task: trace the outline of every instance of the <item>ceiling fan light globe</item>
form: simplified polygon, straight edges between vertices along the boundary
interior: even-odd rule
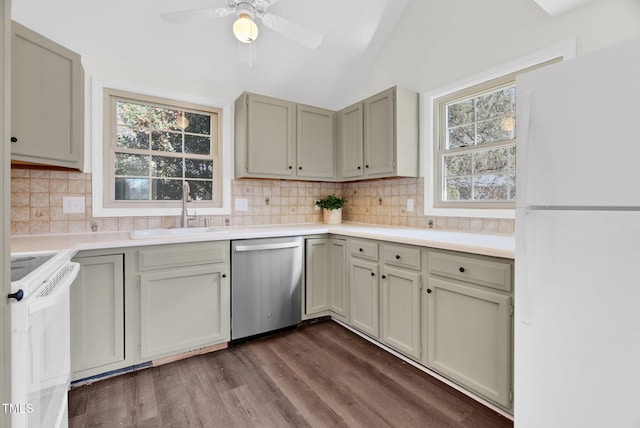
[[[240,42],[245,43],[251,43],[257,39],[258,35],[258,28],[255,22],[251,18],[248,14],[243,14],[233,23],[233,34]]]

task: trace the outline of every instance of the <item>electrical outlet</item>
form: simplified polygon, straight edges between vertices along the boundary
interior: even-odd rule
[[[244,212],[248,211],[248,199],[246,198],[236,198],[235,201],[235,210],[238,212]]]
[[[407,199],[407,212],[413,212],[414,210],[414,200],[412,199]]]
[[[63,214],[85,213],[85,197],[63,197]]]

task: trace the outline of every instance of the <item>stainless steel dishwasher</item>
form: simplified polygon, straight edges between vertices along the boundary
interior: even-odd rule
[[[298,324],[301,320],[301,297],[303,254],[303,241],[301,237],[287,237],[285,238],[270,238],[232,241],[232,249],[231,260],[232,268],[231,287],[232,291],[231,312],[231,339],[243,338]]]

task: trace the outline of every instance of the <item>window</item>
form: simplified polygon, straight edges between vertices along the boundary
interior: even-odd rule
[[[437,123],[437,159],[441,180],[437,206],[477,206],[481,203],[498,207],[512,207],[516,195],[515,174],[515,109],[516,97],[515,80],[506,78],[502,81],[493,81],[486,85],[480,85],[438,100]]]
[[[434,173],[433,208],[457,209],[514,209],[517,192],[516,177],[516,87],[515,80],[517,75],[562,60],[555,58],[544,62],[454,91],[433,99],[434,127]]]
[[[178,207],[181,203],[184,182],[188,182],[193,206],[221,207],[221,143],[222,113],[220,109],[108,89],[105,89],[104,100],[105,127],[104,166],[105,178],[103,199],[104,207]]]

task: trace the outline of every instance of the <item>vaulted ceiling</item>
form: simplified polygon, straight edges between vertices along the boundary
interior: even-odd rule
[[[247,47],[236,40],[231,30],[235,17],[231,16],[186,24],[170,24],[160,19],[163,12],[223,6],[224,0],[113,0],[103,1],[81,0],[13,0],[13,19],[80,54],[125,63],[174,75],[178,78],[209,82],[237,89],[269,94],[321,106],[338,108],[366,72],[410,0],[280,0],[267,10],[324,35],[322,46],[311,51],[294,41],[266,28],[259,21],[260,35],[253,45],[255,60],[249,66]]]

